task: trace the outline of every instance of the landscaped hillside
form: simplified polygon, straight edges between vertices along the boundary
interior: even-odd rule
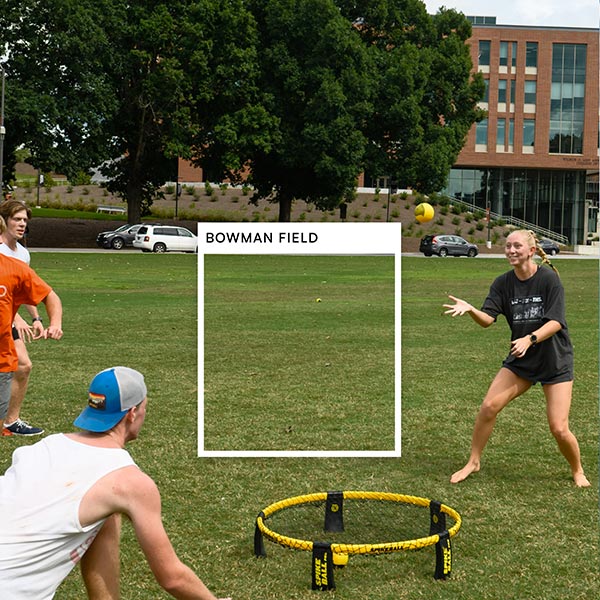
[[[426,224],[418,224],[414,216],[414,206],[427,198],[403,194],[388,196],[387,192],[380,193],[357,194],[355,199],[347,205],[345,222],[392,222],[403,223],[403,251],[417,251],[421,236],[431,233],[450,233],[460,235],[479,245],[480,251],[485,252],[488,237],[487,222],[483,211],[465,212],[460,206],[448,204],[440,205],[435,197],[430,200],[436,211],[434,219]],[[175,200],[174,185],[164,187],[162,198],[156,198],[152,205],[150,219],[168,223],[176,217],[181,224],[192,225],[196,221],[268,222],[278,220],[278,206],[262,200],[256,205],[251,203],[252,189],[209,185],[203,186],[183,186],[181,195]],[[31,178],[21,178],[12,195],[34,209],[34,217],[40,212],[35,208],[76,209],[99,218],[98,208],[111,206],[126,209],[126,204],[99,185],[72,186],[63,183],[38,187]],[[63,225],[70,230],[63,233],[56,231],[57,225],[40,227],[31,226],[31,245],[55,247],[64,244],[74,247],[95,238],[96,232],[115,228],[127,219],[124,215],[118,222],[85,224],[85,218]],[[293,222],[341,222],[340,209],[324,212],[300,200],[294,203],[292,217]],[[502,223],[493,223],[489,233],[493,247],[491,251],[498,252],[508,230]],[[43,233],[54,229],[52,237]]]

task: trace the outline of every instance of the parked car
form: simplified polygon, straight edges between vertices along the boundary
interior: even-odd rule
[[[554,241],[546,238],[539,239],[539,246],[543,249],[546,254],[553,256],[560,252],[560,248],[558,244]]]
[[[454,235],[426,235],[421,239],[420,246],[420,251],[429,256],[436,254],[441,257],[452,256],[463,256],[474,257],[478,255],[478,249],[477,245],[469,242],[460,236]]]
[[[126,224],[113,231],[108,231],[99,233],[96,239],[97,245],[102,248],[119,250],[126,246],[133,246],[133,242],[136,234],[142,224],[130,225],[132,224]]]
[[[197,237],[190,231],[183,227],[158,225],[142,225],[137,232],[133,244],[134,247],[146,252],[151,252],[160,253],[172,251],[189,252],[197,252]]]

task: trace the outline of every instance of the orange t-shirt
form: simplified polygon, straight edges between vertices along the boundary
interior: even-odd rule
[[[38,305],[53,289],[41,279],[33,270],[20,260],[10,258],[0,254],[0,372],[13,372],[17,370],[18,362],[16,351],[12,335],[12,326],[15,314],[21,304]]]

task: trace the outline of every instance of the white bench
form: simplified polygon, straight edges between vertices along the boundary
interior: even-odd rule
[[[125,214],[126,213],[126,209],[122,207],[112,206],[98,206],[97,209],[97,213],[101,213]]]

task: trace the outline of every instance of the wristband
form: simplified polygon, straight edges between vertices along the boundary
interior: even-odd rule
[[[42,317],[38,316],[32,319],[32,324],[36,322],[36,321],[40,321],[38,322],[42,323]]]

